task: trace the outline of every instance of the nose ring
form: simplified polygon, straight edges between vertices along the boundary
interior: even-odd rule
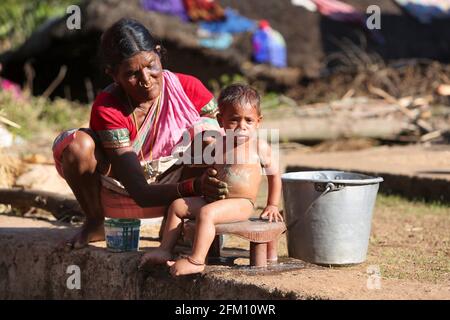
[[[148,85],[141,83],[143,82],[139,81],[139,85],[142,87],[148,88],[151,86],[147,84]]]

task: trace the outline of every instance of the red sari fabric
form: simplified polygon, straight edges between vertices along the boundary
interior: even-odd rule
[[[101,92],[95,100],[91,111],[90,128],[96,131],[127,129],[129,133],[129,138],[132,142],[137,136],[137,131],[131,114],[127,114],[127,106],[122,106],[115,96],[107,92]],[[200,116],[205,116],[217,113],[217,105],[213,95],[202,83],[202,82],[193,76],[177,73],[177,76],[186,94],[193,104]],[[123,142],[117,141],[117,147],[121,147]]]

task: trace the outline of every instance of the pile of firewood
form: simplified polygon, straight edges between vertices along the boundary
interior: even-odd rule
[[[385,139],[402,142],[427,142],[439,139],[449,130],[450,126],[437,125],[432,113],[431,105],[434,99],[433,95],[411,96],[396,98],[382,89],[369,85],[368,90],[372,96],[380,97],[376,99],[365,97],[354,97],[355,92],[351,89],[339,100],[299,106],[296,101],[283,95],[279,98],[278,103],[287,107],[280,109],[265,117],[269,122],[269,127],[280,127],[280,136],[286,140],[301,140],[312,136],[314,140],[326,140],[332,138],[339,138],[347,134],[352,137],[362,137],[380,139]],[[450,94],[450,86],[441,88],[440,94]],[[450,117],[450,108],[444,108],[447,112],[446,118]],[[308,134],[307,130],[314,130],[315,134]],[[315,126],[311,128],[309,124],[314,122]],[[335,134],[342,135],[334,137]]]

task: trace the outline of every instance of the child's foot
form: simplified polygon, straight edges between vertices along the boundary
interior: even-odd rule
[[[141,268],[145,265],[149,265],[164,264],[173,258],[171,252],[160,248],[156,248],[151,251],[143,255],[140,262],[139,268]]]
[[[167,261],[167,264],[170,268],[170,272],[172,276],[179,276],[200,273],[205,269],[205,264],[202,264],[192,260],[191,258],[185,258],[175,261]]]

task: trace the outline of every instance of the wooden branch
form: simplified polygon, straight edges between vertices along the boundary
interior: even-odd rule
[[[64,79],[66,75],[67,71],[67,66],[65,65],[61,66],[61,67],[57,76],[52,82],[42,95],[44,98],[48,98],[53,92],[61,83]]]
[[[20,125],[0,115],[0,122],[4,123],[5,124],[13,127],[18,128],[20,129],[21,127]]]
[[[394,139],[404,130],[405,126],[404,122],[400,119],[372,118],[362,118],[355,121],[347,117],[339,116],[332,116],[324,118],[310,117],[301,117],[290,115],[282,118],[272,119],[263,122],[262,128],[267,129],[279,129],[279,136],[281,141],[320,141],[342,137],[361,137],[377,139]]]
[[[353,97],[354,93],[355,95],[355,90],[352,88],[350,89],[343,95],[341,99],[343,100],[349,98]]]
[[[390,103],[396,105],[400,111],[408,117],[413,120],[415,117],[413,113],[408,109],[401,104],[398,99],[395,98],[385,91],[379,88],[377,88],[369,84],[368,87],[369,92],[370,92],[383,98]]]
[[[24,70],[26,78],[25,87],[24,91],[28,91],[28,92],[31,96],[33,92],[33,81],[35,77],[35,71],[32,65],[28,60],[24,65]]]
[[[84,83],[85,83],[86,93],[87,98],[90,104],[95,99],[94,88],[91,80],[89,79],[91,78],[85,78]]]
[[[56,193],[33,190],[26,190],[19,188],[0,188],[0,203],[21,207],[33,207],[42,209],[51,212],[55,218],[59,220],[68,216],[84,216],[77,200],[73,198],[61,195]]]
[[[441,130],[437,130],[432,132],[431,132],[424,135],[420,137],[420,142],[426,142],[442,137],[442,132]]]
[[[414,124],[426,133],[433,132],[433,127],[429,123],[422,119],[419,119],[420,113],[416,115],[410,110],[403,105],[394,97],[389,94],[385,91],[379,88],[377,88],[369,84],[368,87],[369,92],[377,95],[383,98],[394,105],[397,106],[398,110],[408,117]]]

